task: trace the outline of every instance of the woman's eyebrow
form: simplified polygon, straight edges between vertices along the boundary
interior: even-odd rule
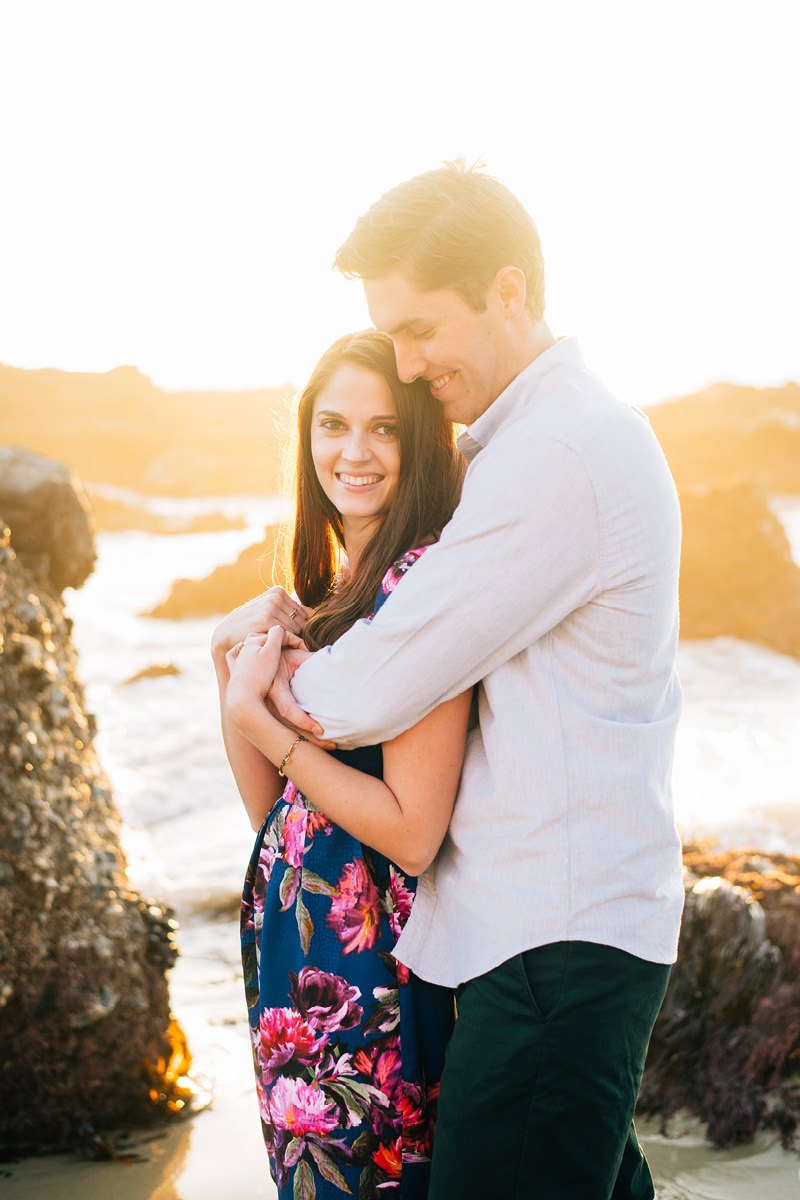
[[[385,414],[377,414],[370,417],[369,421],[396,421],[397,417],[396,413],[387,413]],[[345,419],[340,412],[335,410],[321,409],[316,412],[317,417],[325,416],[326,417],[337,417]]]

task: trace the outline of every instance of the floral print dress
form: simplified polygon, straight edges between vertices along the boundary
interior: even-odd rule
[[[243,965],[262,1129],[280,1200],[338,1200],[350,1193],[362,1200],[422,1200],[426,1197],[440,1077],[453,1020],[452,991],[417,979],[390,954],[410,913],[416,882],[383,856],[364,846],[317,811],[290,782],[259,832],[244,884],[241,920]],[[334,752],[339,759],[376,777],[382,776],[382,752],[379,746]],[[404,554],[385,575],[375,606],[376,613],[406,571],[423,554],[425,547]]]

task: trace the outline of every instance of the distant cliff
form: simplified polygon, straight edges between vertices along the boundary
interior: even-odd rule
[[[759,390],[720,384],[706,391],[653,408],[647,413],[665,452],[680,494],[684,531],[681,571],[681,635],[685,638],[704,638],[725,635],[761,644],[800,658],[800,568],[793,562],[785,532],[768,505],[775,496],[800,495],[800,385],[790,384],[778,389]]]
[[[23,445],[65,462],[86,481],[112,484],[148,494],[183,496],[273,493],[278,490],[281,450],[281,436],[276,433],[274,413],[286,410],[280,388],[237,392],[164,392],[133,367],[121,367],[103,374],[67,372],[54,369],[26,370],[0,365],[0,443]]]
[[[781,388],[759,389],[718,384],[704,391],[648,409],[648,416],[667,457],[679,491],[712,486],[723,482],[744,480],[768,495],[792,494],[800,496],[800,384],[790,383]]]
[[[95,722],[87,711],[60,589],[81,586],[93,567],[93,536],[81,488],[66,469],[26,451],[0,451],[0,1152],[70,1146],[97,1128],[142,1121],[183,1108],[190,1095],[179,1080],[189,1062],[180,1031],[171,1019],[166,972],[175,959],[171,914],[157,901],[141,897],[129,888],[120,840],[120,820],[93,746]]]
[[[681,634],[684,638],[736,637],[800,658],[800,568],[791,558],[789,545],[781,524],[768,507],[768,500],[762,489],[745,481],[731,481],[683,491],[680,496],[684,528],[680,580]]]

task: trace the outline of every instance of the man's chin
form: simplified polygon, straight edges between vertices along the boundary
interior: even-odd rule
[[[464,405],[454,398],[450,400],[444,400],[440,401],[440,405],[445,418],[452,423],[466,425],[470,423],[472,417],[464,413]]]

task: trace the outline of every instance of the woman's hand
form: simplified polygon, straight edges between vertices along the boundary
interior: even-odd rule
[[[255,598],[235,609],[218,624],[212,636],[211,653],[218,666],[233,648],[251,635],[264,635],[277,625],[298,636],[301,632],[312,610],[293,599],[281,586],[274,586]]]
[[[226,692],[226,709],[233,723],[238,729],[242,718],[255,707],[263,708],[266,696],[273,681],[280,662],[284,639],[291,639],[294,644],[300,640],[294,635],[288,633],[281,625],[275,624],[268,633],[258,633],[250,634],[230,649],[225,656],[229,677]]]
[[[272,693],[274,686],[283,687],[291,698],[289,682],[297,668],[312,655],[301,639],[278,626],[265,635],[251,635],[228,651],[225,660],[229,676],[224,702],[225,709],[232,723],[238,731],[249,737],[254,713],[264,719],[265,711],[270,719],[283,726],[305,734],[308,740],[326,750],[335,749],[335,743],[325,740],[321,727],[291,699],[292,709],[287,717],[272,704]],[[297,717],[296,723],[291,720],[292,715]]]

